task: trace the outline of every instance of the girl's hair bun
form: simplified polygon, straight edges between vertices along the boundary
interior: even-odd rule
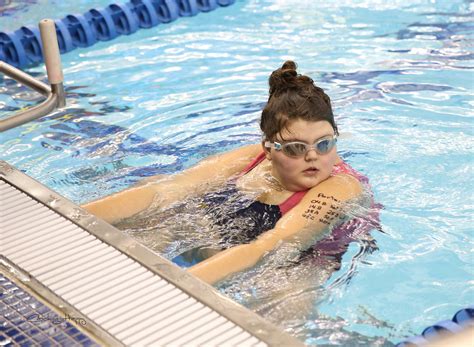
[[[336,134],[338,132],[333,113],[330,98],[326,94],[323,89],[314,84],[314,82],[309,76],[303,75],[297,73],[297,64],[293,61],[285,61],[283,65],[272,73],[269,78],[270,96],[262,112],[260,123],[260,127],[264,134],[266,139],[272,140],[283,129],[293,120],[298,119],[309,121],[326,121],[330,123]]]
[[[283,70],[297,70],[297,66],[295,62],[290,60],[286,61],[285,61],[281,68]]]
[[[270,96],[276,92],[278,94],[285,91],[296,87],[298,74],[296,70],[297,66],[295,62],[289,60],[284,63],[281,68],[276,70],[270,75],[269,79],[269,83],[270,91],[269,89]]]

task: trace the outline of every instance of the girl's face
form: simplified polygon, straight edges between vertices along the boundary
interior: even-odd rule
[[[336,146],[324,154],[317,153],[315,149],[311,147],[303,155],[296,157],[289,156],[282,150],[277,150],[274,148],[265,148],[266,158],[272,162],[272,175],[279,180],[285,189],[296,192],[309,189],[315,186],[329,177],[336,162],[337,158]],[[310,145],[312,145],[324,138],[331,138],[334,134],[334,130],[328,121],[309,121],[298,119],[289,123],[289,125],[277,134],[274,141],[283,145],[290,142],[301,142]]]

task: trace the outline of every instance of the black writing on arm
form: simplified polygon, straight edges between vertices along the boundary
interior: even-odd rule
[[[302,215],[302,217],[308,220],[317,220],[322,223],[326,225],[330,225],[333,220],[339,217],[340,213],[339,211],[340,201],[332,196],[328,196],[322,193],[319,193],[316,199],[311,200],[308,207]]]

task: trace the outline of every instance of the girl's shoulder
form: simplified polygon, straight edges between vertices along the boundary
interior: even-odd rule
[[[330,177],[309,190],[305,196],[305,199],[314,199],[320,197],[327,199],[331,199],[337,202],[346,201],[357,197],[361,195],[363,191],[363,187],[362,183],[357,176],[355,170],[350,172],[347,168],[331,175]]]
[[[244,146],[225,152],[214,155],[207,158],[198,163],[195,167],[198,168],[200,167],[220,173],[219,176],[227,178],[240,172],[247,166],[249,162],[257,156],[262,150],[261,144],[253,144]]]

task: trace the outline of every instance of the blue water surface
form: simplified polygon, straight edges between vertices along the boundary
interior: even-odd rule
[[[259,141],[258,118],[267,97],[267,78],[286,58],[295,60],[303,73],[311,76],[332,98],[340,131],[346,135],[338,144],[339,154],[355,168],[370,178],[376,200],[384,205],[381,215],[383,233],[374,234],[379,250],[369,255],[352,269],[359,246],[352,245],[344,257],[342,266],[324,286],[326,295],[313,307],[318,316],[302,323],[282,322],[283,328],[309,344],[362,345],[390,345],[422,331],[424,327],[451,317],[458,310],[474,302],[473,211],[474,200],[473,165],[473,3],[460,0],[325,1],[313,0],[241,0],[231,6],[159,26],[62,55],[68,107],[44,118],[1,134],[0,157],[76,203],[83,203],[122,189],[146,176],[173,173],[188,167],[209,155]],[[0,11],[0,25],[10,30],[37,22],[39,8],[57,18],[107,3],[91,1],[68,2],[44,1],[12,1],[8,11]],[[0,82],[0,115],[5,116],[18,109],[39,102],[41,97],[7,78]],[[27,68],[28,73],[44,80],[44,66]]]

